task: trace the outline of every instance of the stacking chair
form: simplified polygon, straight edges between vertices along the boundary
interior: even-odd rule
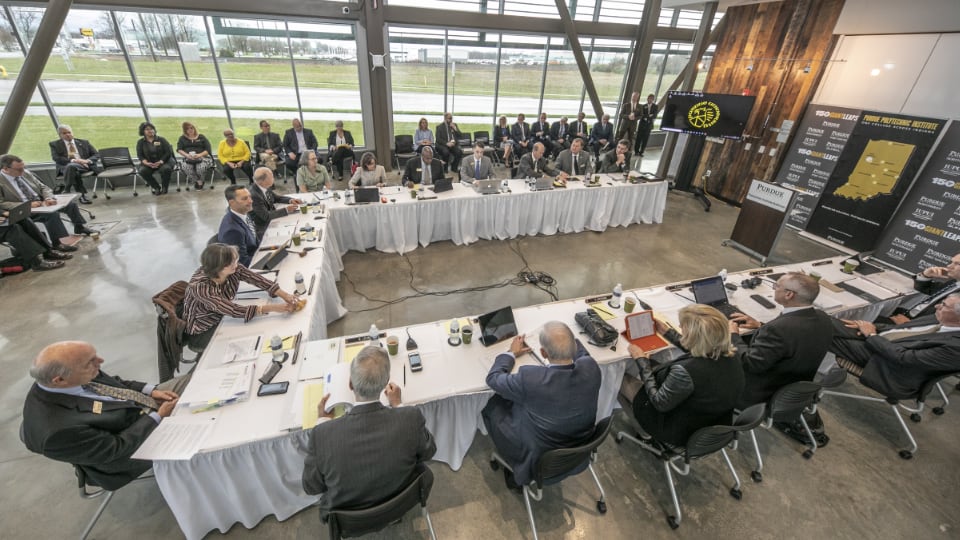
[[[742,499],[741,484],[725,449],[728,445],[735,449],[738,432],[751,431],[763,422],[764,416],[765,404],[756,404],[742,411],[735,419],[732,426],[710,426],[699,429],[689,437],[684,447],[675,447],[655,441],[646,442],[622,432],[617,433],[614,440],[619,444],[624,439],[628,439],[639,445],[659,459],[663,465],[672,500],[674,515],[667,515],[667,521],[672,529],[678,528],[682,519],[680,507],[671,470],[683,476],[689,474],[691,461],[717,452],[721,453],[735,481],[735,485],[728,491],[737,500]]]
[[[95,177],[97,173],[95,170],[89,170],[81,173],[81,180],[92,177]],[[64,180],[64,176],[61,172],[56,175],[55,184],[61,185],[65,189],[70,187],[63,184]],[[91,215],[91,220],[96,218],[86,209],[81,207],[80,209],[82,212],[86,212]],[[94,184],[93,197],[96,198],[96,186]],[[60,193],[57,190],[56,193]],[[58,190],[61,188],[57,188]],[[96,183],[96,177],[95,180]]]
[[[403,159],[405,164],[407,160],[417,157],[417,154],[414,148],[413,139],[412,135],[395,135],[395,142],[394,161],[397,169],[401,169],[401,164],[400,160]]]
[[[176,174],[177,187],[175,191],[180,192],[181,190],[181,178],[183,175],[183,168],[182,170],[183,161],[183,157],[175,157],[174,173]],[[214,189],[213,182],[216,172],[218,162],[211,155],[210,157],[213,161],[213,165],[206,170],[205,174],[210,174],[209,185],[209,189]],[[190,191],[192,186],[188,183],[184,188],[185,191]]]
[[[158,315],[157,326],[159,383],[172,379],[180,367],[180,363],[189,364],[196,363],[203,351],[186,345],[187,349],[195,353],[194,358],[188,358],[183,355],[183,350],[186,343],[185,335],[186,323],[182,318],[183,308],[183,302],[188,284],[182,280],[174,283],[162,291],[153,296],[152,300]]]
[[[330,540],[359,536],[378,531],[398,520],[419,502],[432,539],[437,540],[426,505],[433,476],[429,468],[425,466],[423,471],[405,488],[391,498],[371,507],[363,509],[332,509],[322,519],[328,526]]]
[[[918,448],[916,441],[900,412],[901,408],[911,414],[910,419],[914,422],[921,422],[927,396],[935,387],[940,389],[941,396],[946,399],[942,389],[937,384],[942,380],[951,376],[960,375],[960,373],[946,373],[933,376],[924,383],[916,394],[905,399],[915,402],[915,406],[909,406],[902,403],[902,399],[889,396],[879,397],[839,392],[832,390],[824,390],[822,394],[875,402],[886,403],[891,409],[908,439],[910,444],[909,449],[901,449],[898,453],[901,458],[907,460],[911,459]],[[862,368],[847,360],[838,357],[837,362],[843,369],[859,378],[862,374]],[[881,391],[867,385],[860,379],[862,385],[882,395]],[[841,379],[830,387],[838,386],[844,381]],[[934,407],[940,410],[940,415],[943,411],[943,407]]]
[[[500,163],[501,161],[495,148],[491,148],[489,133],[488,131],[475,131],[473,134],[473,138],[474,142],[482,142],[484,145],[484,155],[490,158],[494,164]]]
[[[472,148],[473,142],[472,136],[468,133],[464,133],[461,137],[456,140],[457,144],[464,151],[464,155],[470,153]]]
[[[803,415],[804,411],[813,414],[816,410],[816,400],[822,389],[820,384],[807,381],[800,381],[783,386],[778,389],[766,404],[766,414],[761,426],[768,429],[776,422],[791,423],[799,420],[805,431],[810,444],[802,454],[805,459],[810,459],[816,451],[817,443]],[[754,482],[761,482],[763,463],[754,428],[749,431],[754,448],[757,461],[756,469],[750,473]]]
[[[596,460],[597,450],[609,433],[612,417],[607,417],[597,424],[589,441],[577,446],[550,450],[541,455],[535,470],[533,479],[530,484],[523,486],[524,501],[533,533],[534,540],[538,539],[537,530],[530,499],[540,501],[543,495],[542,490],[544,486],[560,482],[568,476],[582,471],[581,467],[585,462],[600,492],[600,496],[596,504],[599,514],[606,514],[605,492],[591,464]],[[502,466],[512,472],[512,468],[498,453],[494,452],[490,464],[494,472]]]
[[[103,189],[104,195],[107,200],[112,199],[106,190],[108,186],[111,191],[115,190],[112,180],[124,176],[132,176],[133,195],[137,198],[137,182],[140,177],[137,167],[127,147],[113,147],[103,149],[100,152],[102,170],[97,173],[94,184],[93,194],[93,198],[97,198],[96,190],[98,184],[101,180],[105,181]]]

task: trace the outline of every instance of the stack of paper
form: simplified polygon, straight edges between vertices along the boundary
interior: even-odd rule
[[[216,420],[208,416],[179,415],[165,418],[137,450],[132,457],[136,459],[149,460],[188,460],[199,451],[211,432]]]
[[[195,371],[190,382],[188,406],[192,408],[199,407],[208,407],[213,405],[230,403],[247,399],[250,393],[255,370],[255,363],[251,362],[239,365],[227,365],[222,367]]]

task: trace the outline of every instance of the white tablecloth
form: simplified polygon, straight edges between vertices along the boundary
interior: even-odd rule
[[[348,206],[341,202],[328,201],[333,228],[343,251],[364,251],[372,247],[379,251],[403,253],[415,249],[418,243],[425,247],[435,241],[450,240],[459,245],[468,244],[481,239],[508,239],[526,235],[572,233],[588,230],[600,232],[609,227],[624,226],[636,223],[661,223],[668,189],[666,182],[631,184],[605,178],[603,187],[584,188],[580,182],[570,182],[568,188],[530,192],[522,180],[509,181],[511,192],[491,195],[479,195],[471,188],[460,184],[430,200],[412,200],[408,190],[395,187],[384,188],[385,198],[393,202]]]

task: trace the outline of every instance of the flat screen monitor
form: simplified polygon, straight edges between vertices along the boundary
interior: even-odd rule
[[[489,346],[517,335],[517,329],[513,313],[511,307],[508,306],[483,315],[478,318],[478,322],[481,332],[480,342],[485,346]]]
[[[752,96],[670,91],[668,95],[662,118],[661,129],[698,135],[736,139],[741,138],[756,98]]]

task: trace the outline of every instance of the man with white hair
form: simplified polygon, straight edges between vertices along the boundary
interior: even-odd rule
[[[504,470],[507,487],[515,490],[532,480],[535,466],[543,452],[557,448],[583,443],[593,435],[596,419],[601,373],[596,361],[592,359],[567,325],[556,320],[544,324],[539,336],[541,356],[546,365],[521,366],[515,374],[511,374],[517,357],[531,351],[521,336],[516,337],[511,344],[509,351],[497,356],[486,378],[486,384],[497,393],[488,401],[482,412],[484,424],[498,452],[514,471]],[[581,471],[589,464],[584,462]]]
[[[273,190],[275,180],[273,172],[266,167],[259,167],[253,173],[252,181],[249,186],[250,193],[252,200],[252,208],[250,215],[255,225],[257,239],[262,239],[263,235],[272,219],[285,216],[297,210],[302,201],[296,198],[276,194]],[[276,209],[277,203],[287,205]]]
[[[86,196],[87,191],[83,183],[82,174],[94,170],[99,160],[99,155],[95,147],[87,140],[74,138],[71,126],[62,123],[58,128],[58,139],[49,143],[52,159],[57,165],[57,174],[62,174],[66,191],[73,187],[80,194],[79,201],[83,204],[89,204],[93,203]]]
[[[351,364],[349,385],[355,396],[355,403],[348,413],[337,419],[325,411],[330,394],[325,395],[318,406],[319,422],[310,434],[302,478],[303,490],[309,494],[322,494],[319,504],[322,519],[333,508],[364,508],[372,506],[397,493],[422,472],[426,473],[427,495],[432,485],[432,475],[424,463],[436,453],[436,445],[419,408],[401,406],[401,389],[390,381],[390,360],[384,348],[370,345],[361,350]],[[381,392],[386,395],[391,407],[385,407],[380,401]]]

